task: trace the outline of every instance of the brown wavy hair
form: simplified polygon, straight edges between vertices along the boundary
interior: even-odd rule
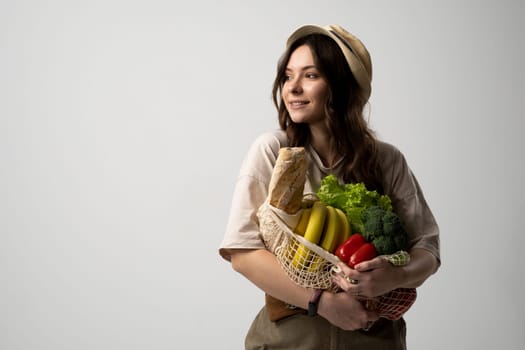
[[[356,182],[364,182],[369,189],[374,189],[382,192],[381,173],[378,160],[376,139],[363,114],[367,99],[363,96],[362,91],[353,75],[341,50],[332,39],[323,35],[313,34],[299,39],[288,48],[280,59],[278,65],[272,92],[273,101],[278,111],[278,117],[280,128],[286,132],[290,146],[300,146],[304,147],[310,144],[311,140],[310,130],[307,124],[293,122],[282,100],[281,93],[286,77],[286,68],[291,55],[298,46],[307,45],[312,51],[316,66],[327,81],[329,90],[325,110],[325,123],[332,136],[331,147],[335,150],[344,150],[343,169],[342,177],[345,183]]]

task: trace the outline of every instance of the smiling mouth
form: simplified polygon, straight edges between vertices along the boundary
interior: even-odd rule
[[[289,104],[291,107],[300,107],[305,105],[309,103],[306,101],[293,101],[289,102]]]

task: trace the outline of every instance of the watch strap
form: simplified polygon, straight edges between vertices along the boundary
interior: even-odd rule
[[[318,305],[320,299],[322,295],[323,291],[322,289],[315,289],[309,301],[308,306],[308,315],[311,316],[315,316],[317,315]]]

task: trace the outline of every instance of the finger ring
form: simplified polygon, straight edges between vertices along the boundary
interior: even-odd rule
[[[349,276],[345,276],[345,280],[351,284],[355,285],[358,284],[358,280],[350,278]]]
[[[352,279],[350,279],[350,283],[356,285],[358,284],[358,280]]]

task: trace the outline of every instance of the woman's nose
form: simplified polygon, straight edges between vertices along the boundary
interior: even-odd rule
[[[302,93],[303,89],[302,87],[301,80],[299,79],[294,79],[290,82],[289,86],[290,90],[291,93],[296,94]]]

